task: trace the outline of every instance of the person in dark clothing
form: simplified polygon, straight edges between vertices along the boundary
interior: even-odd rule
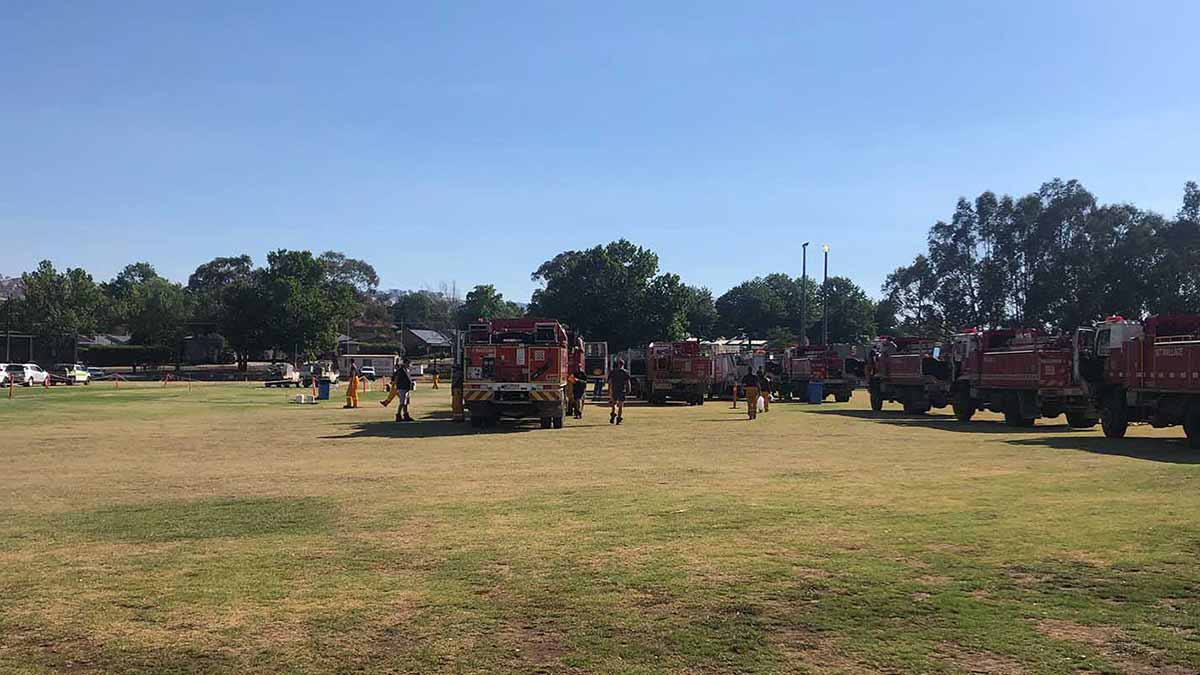
[[[742,388],[744,392],[747,404],[749,419],[754,421],[757,417],[757,401],[759,394],[760,379],[758,375],[750,370],[742,379]]]
[[[611,408],[610,413],[610,424],[620,424],[623,420],[623,412],[625,400],[630,389],[632,379],[622,359],[618,359],[613,370],[609,374],[608,381]]]
[[[585,399],[587,386],[587,379],[584,371],[581,368],[575,375],[573,385],[573,393],[574,415],[575,419],[582,419],[582,411]]]
[[[408,359],[404,359],[403,364],[393,372],[392,385],[397,394],[399,405],[395,418],[397,422],[414,420],[409,413],[410,395],[414,385],[409,369],[410,363]]]

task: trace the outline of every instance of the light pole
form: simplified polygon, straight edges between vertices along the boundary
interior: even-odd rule
[[[830,247],[826,243],[821,247],[824,254],[824,272],[822,290],[823,319],[822,346],[828,348],[828,259]]]
[[[807,346],[808,342],[807,333],[807,315],[806,298],[807,294],[806,281],[806,271],[807,249],[810,242],[805,241],[802,245],[802,272],[801,295],[801,331],[800,342],[802,346]]]

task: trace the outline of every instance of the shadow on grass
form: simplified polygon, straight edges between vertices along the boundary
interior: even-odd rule
[[[822,409],[810,408],[805,411],[821,415],[833,415],[871,420],[895,426],[914,428],[921,428],[952,432],[979,434],[984,433],[1004,434],[1025,433],[1069,433],[1075,431],[1089,431],[1084,429],[1073,429],[1064,423],[1047,422],[1043,421],[1031,427],[1011,427],[1000,421],[982,420],[967,422],[961,422],[949,415],[914,415],[902,412],[834,409]]]
[[[349,423],[337,425],[348,429],[345,434],[321,436],[322,440],[338,440],[360,438],[425,438],[514,433],[541,430],[537,420],[502,420],[498,425],[484,429],[475,428],[468,422],[454,422],[447,418],[441,419],[431,416],[412,422],[397,422],[389,420]]]
[[[1135,438],[1111,439],[1103,437],[1088,436],[1073,437],[1062,436],[1050,438],[1024,439],[1014,439],[1006,442],[1013,445],[1036,447],[1044,447],[1052,449],[1085,452],[1095,454],[1121,456],[1148,461],[1181,464],[1200,464],[1200,451],[1192,450],[1184,438],[1171,439],[1165,438]]]

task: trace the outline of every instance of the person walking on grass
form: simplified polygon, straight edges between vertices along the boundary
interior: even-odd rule
[[[393,368],[388,389],[388,395],[380,404],[386,408],[392,401],[398,397],[398,392],[395,386],[396,375],[402,366],[401,356],[397,352],[393,359]]]
[[[761,367],[758,372],[760,384],[760,393],[763,397],[764,401],[764,405],[763,412],[769,412],[769,406],[773,383],[771,379]]]
[[[439,389],[440,380],[440,376],[436,360],[432,366],[431,371],[432,385],[431,389]]]
[[[349,379],[346,392],[346,404],[344,408],[349,409],[358,407],[359,374],[359,370],[353,357],[349,363],[350,367],[349,372]]]
[[[587,380],[586,375],[582,369],[575,374],[573,386],[574,406],[574,413],[575,419],[582,419],[586,396]]]
[[[753,420],[757,419],[757,399],[759,395],[759,376],[751,369],[742,379],[742,388],[747,405],[748,413],[748,419]]]
[[[400,366],[394,370],[392,381],[392,390],[399,402],[395,420],[399,422],[414,421],[409,412],[411,392],[414,387],[413,381],[408,371],[409,362],[406,358]],[[386,407],[388,400],[380,403]]]
[[[631,386],[631,375],[625,367],[624,359],[617,359],[614,369],[610,373],[607,380],[611,405],[610,416],[610,424],[621,424],[623,420],[623,411],[626,398]]]

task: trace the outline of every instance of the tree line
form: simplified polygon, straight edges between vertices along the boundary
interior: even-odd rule
[[[883,286],[883,312],[894,317],[898,331],[916,334],[943,335],[965,327],[1035,327],[1065,331],[1112,314],[1138,318],[1151,314],[1200,313],[1200,189],[1194,181],[1185,185],[1181,209],[1173,219],[1127,204],[1102,204],[1077,181],[1050,180],[1034,192],[1019,198],[984,192],[974,200],[960,199],[949,221],[938,221],[928,230],[927,251],[889,275]]]
[[[149,262],[133,262],[109,281],[97,282],[83,269],[56,270],[49,260],[23,275],[4,306],[6,329],[51,338],[125,331],[135,344],[176,348],[188,333],[219,333],[240,365],[269,348],[299,358],[334,352],[337,336],[350,322],[441,329],[463,327],[479,317],[510,318],[525,315],[559,319],[591,340],[607,340],[612,352],[658,340],[727,337],[765,338],[772,346],[823,340],[827,303],[828,341],[855,343],[882,333],[944,335],[965,327],[1030,326],[1069,329],[1114,312],[1138,318],[1150,313],[1200,313],[1200,190],[1193,181],[1185,186],[1182,207],[1173,219],[1126,204],[1103,205],[1078,182],[1054,179],[1021,199],[985,192],[973,200],[960,199],[949,221],[938,221],[930,228],[925,252],[887,276],[878,302],[847,277],[833,276],[827,282],[780,272],[748,279],[716,297],[709,288],[685,284],[678,274],[661,270],[657,253],[625,240],[557,254],[530,274],[538,286],[526,306],[505,298],[493,285],[477,285],[460,298],[455,290],[382,291],[373,265],[337,252],[274,250],[258,268],[249,256],[218,257],[197,267],[184,285],[161,277]]]

